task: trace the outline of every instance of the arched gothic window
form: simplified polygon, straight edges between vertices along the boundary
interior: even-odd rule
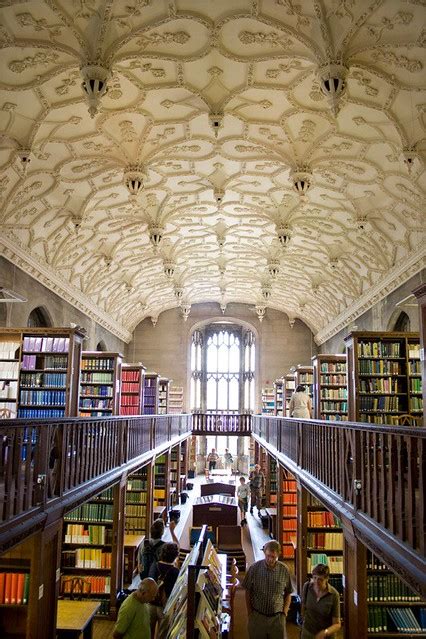
[[[220,322],[209,325],[200,330],[196,330],[192,336],[191,353],[191,410],[214,413],[235,413],[252,411],[254,407],[255,359],[255,341],[254,334],[241,326]]]

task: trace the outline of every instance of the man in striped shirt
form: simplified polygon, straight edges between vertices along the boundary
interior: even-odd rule
[[[290,605],[292,588],[289,571],[283,563],[278,561],[280,546],[276,540],[271,540],[266,543],[263,548],[265,559],[256,562],[248,569],[242,585],[246,592],[246,603],[248,615],[248,631],[249,639],[286,639],[286,617]]]

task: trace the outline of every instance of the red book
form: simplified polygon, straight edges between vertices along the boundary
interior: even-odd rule
[[[10,604],[11,602],[11,595],[12,577],[12,573],[6,573],[5,580],[4,603],[6,604]]]
[[[11,588],[10,603],[12,604],[16,604],[17,602],[17,595],[18,577],[18,573],[12,573]]]
[[[5,580],[6,574],[4,573],[0,573],[0,604],[4,604],[5,585]]]
[[[17,586],[16,601],[17,604],[22,604],[23,602],[24,588],[25,574],[23,573],[19,573],[18,576]]]

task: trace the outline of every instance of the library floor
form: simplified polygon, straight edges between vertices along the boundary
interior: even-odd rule
[[[264,543],[270,539],[266,530],[262,526],[258,517],[249,513],[247,515],[248,526],[243,528],[243,547],[246,557],[248,566],[264,557],[262,550]],[[199,475],[193,480],[194,486],[192,490],[188,491],[188,499],[186,503],[179,506],[181,513],[180,520],[176,528],[176,533],[182,548],[189,548],[189,532],[192,522],[192,503],[200,494],[199,484],[207,482],[204,476]],[[247,620],[245,601],[245,594],[243,588],[237,588],[234,604],[234,621],[231,639],[244,639],[248,637],[246,628]],[[95,618],[93,632],[93,639],[112,639],[114,622]],[[300,639],[300,629],[295,625],[287,623],[287,639]],[[167,541],[172,540],[168,528],[163,538]],[[133,589],[137,587],[140,577],[135,577],[132,584]],[[294,569],[293,562],[285,562],[291,573]],[[339,634],[335,639],[342,639],[343,634]],[[239,578],[243,577],[244,573],[239,572]],[[234,477],[229,483],[235,483]],[[221,477],[217,481],[224,481]]]

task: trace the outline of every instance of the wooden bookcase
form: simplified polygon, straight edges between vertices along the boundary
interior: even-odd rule
[[[63,328],[34,329],[28,328],[16,329],[0,328],[0,413],[3,417],[38,418],[57,418],[77,415],[79,391],[78,384],[82,343],[85,333],[79,329]]]
[[[284,389],[284,395],[285,411],[284,416],[290,417],[289,408],[290,400],[293,393],[295,389],[295,378],[294,374],[287,374],[284,379],[285,380]]]
[[[148,503],[149,499],[148,493],[149,487],[149,464],[128,476],[126,487],[125,524],[125,534],[143,535],[147,534],[149,523]]]
[[[261,410],[262,414],[267,414],[274,415],[275,409],[275,395],[273,387],[268,386],[262,388],[261,395]]]
[[[157,414],[167,414],[169,409],[169,394],[170,382],[172,381],[167,378],[160,377],[158,383],[158,409]]]
[[[170,385],[169,390],[169,414],[181,414],[184,412],[183,405],[183,386],[178,386]]]
[[[180,442],[180,453],[179,457],[180,461],[179,466],[179,495],[186,490],[186,484],[188,475],[189,465],[189,453],[190,443],[192,441],[188,438]]]
[[[119,414],[120,401],[120,386],[122,359],[122,355],[116,352],[83,351],[81,361],[80,384],[80,408],[79,415],[86,417],[109,416],[114,416]]]
[[[403,637],[425,636],[426,626],[426,602],[421,600],[419,596],[411,591],[394,573],[371,552],[367,549],[366,584],[367,605],[363,607],[367,612],[367,625],[368,637]]]
[[[295,387],[302,384],[305,385],[310,396],[313,400],[313,385],[314,387],[313,378],[313,366],[303,366],[299,365],[295,372]]]
[[[168,504],[168,489],[169,485],[168,476],[168,468],[169,464],[168,455],[163,454],[155,458],[153,481],[153,507],[166,507]]]
[[[284,388],[285,386],[285,382],[284,378],[280,378],[274,381],[274,414],[281,417],[285,416],[285,392]]]
[[[160,375],[154,372],[145,373],[144,383],[143,400],[143,414],[152,415],[157,414],[158,409],[159,385],[159,381]]]
[[[408,413],[415,416],[423,416],[422,383],[420,352],[420,343],[419,338],[412,339],[408,338],[407,341],[407,363],[408,385],[408,391],[409,395],[408,402]],[[426,384],[426,379],[422,381]]]
[[[411,388],[417,389],[414,380],[419,379],[413,374],[417,364],[417,347],[419,343],[419,335],[414,333],[381,332],[352,332],[345,340],[347,348],[349,416],[349,421],[356,421],[381,424],[399,424],[400,416],[408,414],[414,408],[414,415],[419,418],[422,414],[422,405],[414,400],[421,400],[420,393],[411,392]]]
[[[266,484],[265,491],[266,489],[267,502],[269,506],[276,507],[277,503],[278,483],[278,467],[276,459],[269,455],[268,454],[267,459]]]
[[[143,414],[143,397],[145,368],[141,363],[135,364],[123,363],[121,367],[121,382],[120,405],[120,415],[139,415]]]
[[[282,523],[278,527],[278,540],[281,544],[283,560],[295,560],[295,551],[297,528],[297,487],[295,477],[286,469],[280,466],[279,470],[280,492],[280,497],[278,503],[277,521]]]
[[[313,406],[315,419],[338,421],[347,421],[348,415],[347,383],[346,368],[346,355],[321,354],[312,358],[313,364],[314,386],[314,397]]]
[[[62,596],[67,597],[70,593],[70,577],[81,577],[85,582],[85,590],[82,597],[100,601],[101,605],[98,615],[109,616],[116,603],[116,594],[117,584],[121,582],[117,575],[117,531],[121,517],[119,516],[117,504],[118,500],[114,498],[114,488],[108,488],[94,498],[71,511],[64,518],[64,531],[61,561],[61,580],[60,591]]]
[[[170,452],[168,481],[169,485],[168,490],[169,490],[168,507],[171,508],[177,504],[179,500],[180,469],[180,443],[172,448]]]
[[[0,558],[0,636],[4,639],[26,639],[29,622],[29,607],[31,572],[31,552],[22,552],[28,544],[23,544],[7,553]]]

